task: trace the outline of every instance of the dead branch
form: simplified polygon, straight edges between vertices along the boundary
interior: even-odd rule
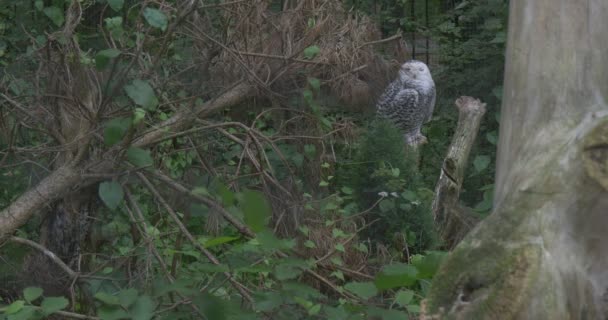
[[[13,236],[8,239],[13,242],[26,245],[31,247],[39,251],[60,267],[71,279],[77,279],[79,274],[73,270],[67,265],[56,255],[54,253],[43,246],[33,241],[26,239],[14,236]]]
[[[444,161],[435,191],[436,195],[432,205],[432,210],[435,222],[447,247],[452,249],[477,222],[471,210],[459,205],[459,197],[464,177],[465,170],[472,146],[477,136],[481,120],[486,111],[484,103],[477,99],[463,95],[454,102],[459,111],[459,117],[458,124]]]

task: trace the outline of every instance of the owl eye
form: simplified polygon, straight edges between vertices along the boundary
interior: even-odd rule
[[[423,68],[419,68],[420,72],[421,71],[425,70]]]

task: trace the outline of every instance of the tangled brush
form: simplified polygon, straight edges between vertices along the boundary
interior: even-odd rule
[[[252,0],[235,6],[223,12],[222,20],[228,33],[211,35],[208,30],[218,30],[208,27],[215,23],[211,20],[211,12],[194,22],[191,31],[196,39],[200,39],[198,46],[201,52],[216,52],[209,69],[211,79],[222,79],[224,86],[240,80],[247,80],[258,86],[260,96],[284,102],[306,84],[307,77],[314,77],[320,80],[325,92],[338,99],[343,104],[349,106],[370,105],[394,75],[398,66],[406,57],[405,44],[399,34],[382,40],[378,26],[368,17],[347,11],[339,0],[319,0],[287,1],[282,8],[278,8],[269,0]]]

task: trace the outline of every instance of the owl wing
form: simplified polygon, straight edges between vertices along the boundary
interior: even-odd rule
[[[397,91],[389,101],[388,99],[383,107],[382,112],[384,116],[392,120],[397,126],[406,131],[409,131],[419,126],[416,124],[421,123],[422,117],[420,117],[419,102],[420,99],[419,94],[416,90],[408,88],[404,88]]]

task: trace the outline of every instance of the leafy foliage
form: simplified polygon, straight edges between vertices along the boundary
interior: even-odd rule
[[[15,106],[2,123],[1,146],[9,165],[0,167],[0,205],[4,208],[36,180],[38,171],[51,170],[59,157],[55,156],[86,140],[90,144],[86,152],[69,155],[74,158],[111,154],[111,159],[100,157],[87,170],[99,163],[110,163],[94,186],[100,202],[89,220],[93,222],[82,257],[81,273],[88,275],[77,279],[75,305],[66,292],[64,297],[46,296],[47,288],[28,287],[2,302],[0,313],[10,319],[35,319],[63,312],[90,313],[102,319],[259,319],[397,319],[416,318],[420,303],[445,253],[433,250],[439,246],[430,213],[432,191],[455,120],[453,112],[440,108],[434,120],[424,129],[432,144],[414,152],[404,149],[401,135],[391,124],[371,121],[364,115],[332,110],[324,103],[326,82],[302,72],[296,99],[276,109],[260,99],[203,119],[192,113],[178,120],[196,122],[193,130],[161,133],[148,145],[141,142],[145,134],[175,120],[174,115],[197,106],[212,105],[224,84],[222,79],[206,79],[202,85],[197,81],[209,75],[199,50],[215,59],[224,48],[220,46],[205,47],[210,40],[222,41],[238,28],[216,0],[197,13],[205,21],[205,44],[190,34],[193,30],[177,2],[166,1],[145,5],[123,0],[79,1],[85,19],[76,26],[74,37],[63,37],[74,17],[67,13],[72,1],[9,1],[0,5],[0,91],[21,104],[62,106],[63,99],[85,105],[90,97],[77,90],[88,79],[98,88],[100,113],[65,112],[75,126],[47,134],[45,125],[24,129]],[[442,64],[440,106],[453,97],[454,92],[465,91],[499,103],[501,54],[506,6],[500,1],[463,1],[455,10],[446,13],[435,31],[447,58]],[[498,109],[493,109],[483,127],[471,166],[466,200],[484,214],[491,208]],[[381,1],[382,12],[373,12],[370,1],[346,1],[374,15],[387,35],[414,24],[402,16],[408,2]],[[49,67],[76,66],[95,75],[87,78],[75,71],[72,90],[52,92],[53,85],[62,84],[55,77],[34,83],[41,61]],[[325,50],[321,43],[303,46],[300,62],[315,63]],[[18,236],[43,241],[34,219],[18,231]],[[69,129],[80,128],[79,118],[98,121],[85,135],[68,137]],[[31,150],[37,165],[21,164],[22,151]],[[484,25],[475,28],[449,23],[454,19]],[[480,75],[471,76],[478,65],[485,66]],[[50,60],[41,60],[44,52],[53,52]],[[470,50],[477,45],[488,43],[481,51]],[[141,173],[150,180],[146,183],[133,173]],[[17,259],[17,253],[6,251],[9,258]],[[73,140],[61,144],[62,134]],[[272,10],[282,10],[275,0]],[[436,1],[431,12],[439,12]]]

